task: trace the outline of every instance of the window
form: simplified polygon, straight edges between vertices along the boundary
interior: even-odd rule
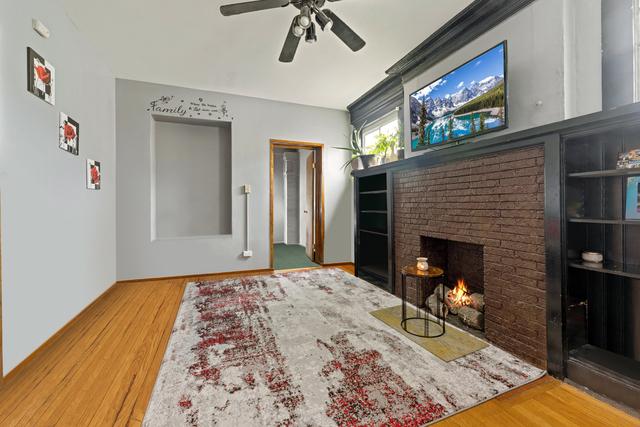
[[[377,142],[377,138],[380,134],[389,135],[393,135],[399,132],[400,123],[398,116],[398,110],[394,110],[394,111],[366,127],[363,132],[363,143],[365,151],[367,152],[371,151]]]

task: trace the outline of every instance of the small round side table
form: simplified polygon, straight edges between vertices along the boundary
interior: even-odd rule
[[[436,338],[445,334],[445,319],[442,304],[438,304],[437,312],[430,316],[428,307],[426,303],[427,296],[435,292],[438,286],[442,287],[441,292],[444,293],[444,284],[436,285],[435,281],[443,277],[444,273],[443,269],[433,266],[429,266],[428,271],[419,270],[414,266],[405,266],[401,272],[401,285],[402,313],[401,326],[406,332],[419,337],[426,338]],[[416,280],[416,296],[415,315],[409,317],[407,307],[407,292],[406,287],[407,277],[412,278]],[[409,328],[409,323],[419,323],[418,328]],[[430,330],[433,325],[438,326],[434,332]]]

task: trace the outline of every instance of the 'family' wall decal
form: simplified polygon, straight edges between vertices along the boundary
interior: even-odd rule
[[[201,97],[190,101],[172,96],[163,96],[150,102],[149,107],[147,111],[152,112],[177,115],[181,117],[198,118],[214,118],[219,120],[228,119],[233,120],[229,112],[226,101],[224,101],[220,104],[213,104],[206,101]]]

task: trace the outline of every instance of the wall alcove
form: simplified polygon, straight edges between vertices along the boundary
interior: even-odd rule
[[[151,188],[151,234],[153,240],[207,237],[221,235],[230,235],[232,231],[231,176],[231,122],[179,118],[153,115],[152,119],[151,140]]]

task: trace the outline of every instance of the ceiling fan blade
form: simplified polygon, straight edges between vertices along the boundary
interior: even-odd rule
[[[292,29],[296,22],[298,16],[296,16],[288,30],[288,33],[282,50],[279,58],[280,62],[288,63],[292,62],[295,56],[301,38],[294,35]]]
[[[220,7],[220,11],[224,16],[228,16],[251,12],[287,6],[291,2],[288,0],[258,0],[254,1],[251,1],[233,4],[223,5]]]
[[[366,45],[366,42],[359,36],[343,21],[334,13],[328,9],[324,9],[323,11],[333,22],[331,30],[338,37],[353,51],[358,51]]]

